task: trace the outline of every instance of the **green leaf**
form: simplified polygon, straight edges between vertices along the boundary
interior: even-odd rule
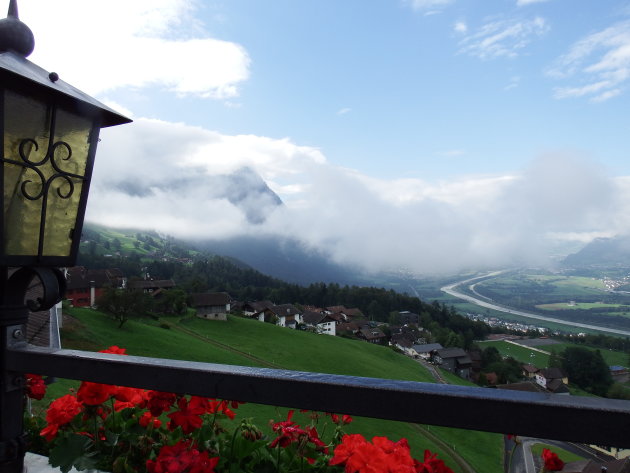
[[[96,463],[92,457],[94,453],[87,453],[92,440],[85,436],[74,434],[69,434],[59,440],[54,448],[50,451],[49,461],[52,467],[59,467],[63,473],[67,473],[74,466],[78,471],[95,467]]]

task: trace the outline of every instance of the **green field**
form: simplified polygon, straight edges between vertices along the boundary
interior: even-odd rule
[[[485,341],[478,344],[483,348],[494,345],[503,356],[511,356],[518,361],[525,363],[530,363],[539,368],[547,367],[548,363],[549,355],[544,354],[523,346],[519,346],[505,341]],[[629,362],[629,355],[623,352],[603,349],[599,349],[606,363],[610,366],[617,365],[624,366],[628,366]],[[548,352],[554,351],[559,354],[563,350],[568,347],[584,347],[595,351],[597,348],[574,343],[561,342],[556,344],[543,346],[535,348]]]
[[[251,366],[268,366],[296,370],[417,381],[432,381],[428,371],[416,362],[387,348],[362,342],[286,329],[243,318],[229,317],[228,322],[210,321],[190,317],[181,320],[174,318],[160,320],[171,325],[170,329],[162,328],[156,320],[130,320],[120,329],[107,316],[90,309],[69,309],[78,322],[65,324],[62,336],[64,347],[89,350],[99,350],[114,344],[128,349],[129,354],[136,355]],[[453,455],[460,455],[479,472],[498,473],[502,471],[502,435],[454,429],[439,429],[441,442],[435,442],[416,425],[375,419],[357,418],[346,431],[360,433],[368,437],[385,435],[392,439],[407,438],[416,457],[421,458],[425,448],[435,451],[456,471],[462,471]],[[239,417],[253,417],[262,428],[271,418],[278,420],[285,417],[287,409],[250,404],[239,407]],[[485,453],[481,454],[476,446],[483,445]],[[67,385],[55,389],[67,389]],[[451,448],[456,445],[456,454]]]
[[[540,309],[547,310],[572,310],[581,309],[585,310],[606,308],[615,309],[624,308],[630,312],[630,306],[621,304],[601,303],[603,302],[583,303],[585,302],[571,304],[564,302],[561,303],[543,304],[536,305],[535,307]]]
[[[567,301],[578,296],[585,296],[601,297],[605,292],[605,287],[601,279],[584,277],[534,274],[520,273],[516,274],[505,274],[479,282],[476,287],[477,291],[484,294],[484,288],[507,297],[519,297],[519,295],[530,296],[540,294],[557,297]]]
[[[504,341],[489,341],[485,342],[480,342],[479,345],[483,348],[490,346],[495,346],[502,356],[509,356],[522,363],[528,363],[540,368],[547,367],[548,363],[549,355],[530,349],[526,347],[517,345]],[[550,347],[540,347],[544,351],[548,351]],[[554,348],[557,345],[553,345]]]

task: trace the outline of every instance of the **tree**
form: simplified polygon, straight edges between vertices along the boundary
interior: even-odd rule
[[[591,393],[601,396],[605,396],[613,383],[609,368],[605,362],[599,350],[594,351],[581,347],[568,347],[562,352],[563,358],[562,363],[562,367],[567,374],[570,382]]]
[[[389,313],[389,318],[388,323],[391,325],[400,325],[400,313],[397,311],[393,311]]]
[[[163,291],[159,299],[155,303],[155,311],[165,314],[171,314],[180,315],[185,313],[187,308],[187,304],[186,302],[188,297],[185,291],[177,288]]]
[[[500,353],[497,348],[493,346],[489,346],[482,351],[482,356],[481,361],[482,369],[484,369],[490,365],[494,363],[500,362],[502,361],[502,357]]]
[[[562,366],[562,360],[559,354],[553,349],[551,349],[550,354],[548,361],[548,367],[561,368]]]
[[[126,289],[118,289],[107,287],[97,301],[97,305],[99,309],[113,316],[119,323],[118,328],[121,328],[128,319],[133,316],[142,316],[146,314],[151,310],[152,302],[151,296],[139,291],[134,291]]]

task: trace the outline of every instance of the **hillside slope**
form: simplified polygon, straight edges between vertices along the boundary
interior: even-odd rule
[[[387,348],[357,341],[290,330],[247,319],[232,317],[225,323],[191,318],[171,318],[158,320],[131,320],[120,329],[107,316],[90,309],[68,309],[73,318],[66,321],[62,335],[64,348],[98,350],[113,344],[128,348],[128,354],[251,366],[270,366],[295,370],[431,382],[429,372],[416,362]],[[442,432],[443,443],[436,444],[411,424],[373,419],[360,418],[348,427],[348,432],[361,433],[367,437],[384,435],[395,440],[404,437],[408,439],[416,457],[421,458],[425,448],[435,451],[457,471],[470,471],[461,468],[448,445],[457,445],[455,455],[461,455],[477,472],[492,473],[502,471],[502,439],[501,435],[451,429]],[[240,407],[239,417],[254,417],[262,427],[270,418],[278,420],[286,416],[286,409],[247,404]],[[460,446],[458,440],[463,436],[470,440]]]

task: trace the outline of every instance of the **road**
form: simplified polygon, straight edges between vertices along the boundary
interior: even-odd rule
[[[477,305],[486,308],[506,313],[528,318],[533,319],[556,323],[573,327],[577,327],[606,332],[626,336],[630,336],[630,331],[621,330],[593,325],[567,321],[555,318],[508,308],[500,306],[486,300],[482,300],[476,297],[466,294],[460,292],[455,289],[458,286],[470,283],[473,281],[495,276],[505,271],[495,271],[490,273],[458,282],[442,287],[441,291],[455,297]]]
[[[538,439],[526,437],[520,437],[517,444],[510,440],[506,440],[506,448],[508,456],[508,467],[505,469],[510,473],[537,473],[542,465],[541,458],[534,458],[530,447],[537,443],[543,443],[552,447],[555,446],[573,453],[585,459],[591,459],[598,463],[609,461],[615,458],[596,451],[585,445],[551,440]]]

